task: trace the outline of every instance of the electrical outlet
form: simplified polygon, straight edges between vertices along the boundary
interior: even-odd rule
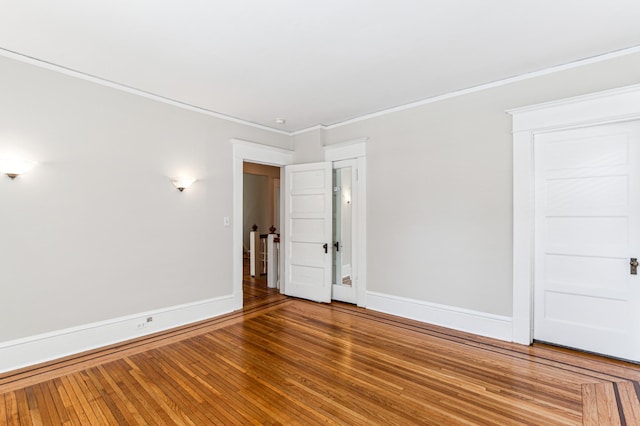
[[[149,324],[153,321],[153,317],[151,316],[149,317],[147,317],[144,322],[142,322],[138,323],[136,328],[138,329],[142,329],[148,327]]]

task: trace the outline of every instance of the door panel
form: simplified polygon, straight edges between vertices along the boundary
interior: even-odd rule
[[[640,193],[639,168],[640,123],[630,122],[554,132],[535,136],[535,205],[534,338],[540,340],[636,361],[640,360],[640,317],[638,313],[640,305],[640,281],[637,275],[630,275],[630,258],[640,257],[639,210]]]
[[[317,218],[317,212],[326,210],[326,204],[325,195],[323,194],[305,195],[299,194],[291,198],[291,213],[295,215],[299,218],[309,217],[310,218]]]
[[[291,231],[290,231],[294,241],[320,242],[324,242],[324,230],[325,224],[323,220],[305,219],[296,219],[291,222]]]
[[[330,250],[332,226],[331,219],[331,163],[316,163],[290,166],[285,167],[285,258],[285,294],[321,302],[331,302],[331,254]]]
[[[545,279],[558,284],[558,285],[575,286],[579,285],[595,289],[605,289],[620,288],[624,287],[628,268],[628,260],[624,258],[602,258],[595,262],[591,257],[581,256],[571,256],[552,254],[547,254],[544,259],[545,263]]]

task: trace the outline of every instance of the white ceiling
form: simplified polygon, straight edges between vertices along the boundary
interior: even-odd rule
[[[640,45],[640,0],[227,0],[5,0],[0,3],[0,48],[232,117],[287,131],[295,131],[320,124],[327,125],[454,91],[622,49]],[[286,124],[280,126],[273,121],[279,117],[286,118]]]

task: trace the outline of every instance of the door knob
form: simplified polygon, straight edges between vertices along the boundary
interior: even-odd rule
[[[334,245],[336,249],[337,252],[339,252],[340,248],[340,244],[339,242],[335,242]]]
[[[630,258],[630,274],[635,275],[637,275],[637,269],[639,265],[637,258]]]
[[[322,245],[324,246],[323,247],[325,254],[328,253],[328,244],[326,243]]]

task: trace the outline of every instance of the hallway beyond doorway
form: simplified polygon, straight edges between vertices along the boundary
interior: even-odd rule
[[[245,258],[243,261],[243,303],[244,309],[249,309],[281,299],[287,297],[281,294],[277,288],[268,288],[267,286],[266,275],[264,276],[257,275],[256,277],[251,277],[250,272],[249,258]]]

